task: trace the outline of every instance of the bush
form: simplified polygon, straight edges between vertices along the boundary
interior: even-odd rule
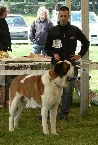
[[[21,3],[19,4],[15,4],[14,6],[12,5],[11,4],[10,9],[11,13],[16,13],[21,14],[32,13],[33,11],[33,5],[25,3]]]

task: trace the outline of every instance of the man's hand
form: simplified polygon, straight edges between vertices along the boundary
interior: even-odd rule
[[[76,61],[80,59],[82,57],[79,55],[71,55],[71,58],[69,58],[73,61]]]
[[[54,56],[55,60],[60,61],[60,58],[58,54],[54,54]]]

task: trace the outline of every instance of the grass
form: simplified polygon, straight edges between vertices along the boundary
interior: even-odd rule
[[[10,57],[17,57],[28,56],[32,51],[33,44],[29,45],[28,43],[28,45],[24,44],[20,45],[22,44],[18,45],[12,45],[12,52],[8,51],[10,52],[8,52]]]
[[[37,15],[35,14],[23,14],[23,16],[26,22],[28,27],[30,27],[33,21],[37,19]]]
[[[90,86],[90,88],[95,91],[98,92],[98,70],[90,70],[89,73],[91,77],[90,82],[89,80]],[[98,62],[98,47],[97,46],[93,46],[90,48],[89,55],[89,59],[93,61],[91,62]]]
[[[62,121],[57,118],[57,131],[58,135],[52,135],[50,132],[50,135],[44,135],[42,131],[41,121],[37,120],[36,119],[40,113],[40,109],[25,109],[23,112],[22,116],[19,121],[19,127],[13,132],[8,132],[8,118],[9,114],[8,113],[8,109],[1,109],[0,112],[0,145],[40,145],[38,144],[45,145],[89,145],[98,145],[98,107],[92,104],[92,107],[89,108],[89,115],[87,116],[82,116],[80,115],[80,111],[79,100],[76,98],[74,98],[73,102],[73,106],[69,115],[69,119],[66,121]],[[48,122],[50,128],[50,124],[48,120]]]
[[[14,51],[10,52],[9,50],[9,54],[10,56],[14,56],[17,55],[15,56],[20,57],[24,55],[25,53],[25,55],[31,53],[32,52],[32,48],[33,44],[31,42],[30,46],[28,43],[28,45],[24,44],[15,45],[14,43],[12,46],[12,50]],[[89,50],[89,59],[93,61],[94,62],[98,62],[98,56],[97,58],[98,54],[98,47],[96,46],[91,46]]]
[[[91,46],[89,50],[89,59],[93,61],[94,62],[98,62],[98,56],[97,58],[98,54],[98,46]]]
[[[37,19],[35,18],[38,17],[34,14],[23,14],[23,16],[26,22],[28,27],[30,27],[33,21]]]

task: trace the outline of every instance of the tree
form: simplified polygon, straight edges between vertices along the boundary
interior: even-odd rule
[[[98,0],[92,0],[92,4],[93,10],[97,15],[98,13]]]
[[[45,0],[46,4],[45,5],[48,10],[49,10],[50,14],[53,9],[54,9],[55,5],[55,0],[50,1],[52,0]]]
[[[71,9],[74,10],[81,10],[81,0],[72,0],[71,5]]]
[[[36,13],[37,13],[38,7],[39,7],[38,4],[38,0],[33,0],[33,12]]]
[[[65,0],[45,0],[46,4],[45,5],[49,11],[51,13],[53,9],[59,10],[58,9],[58,2],[63,2],[61,1],[65,2]]]
[[[96,0],[92,0],[92,3],[93,11],[96,13],[95,1]]]
[[[8,0],[7,5],[8,11],[9,9],[8,13],[10,13],[10,0]]]

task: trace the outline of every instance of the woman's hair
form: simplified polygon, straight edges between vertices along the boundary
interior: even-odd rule
[[[43,6],[39,8],[37,12],[37,18],[41,17],[40,16],[40,12],[42,12],[40,11],[45,12],[45,18],[47,19],[49,16],[49,10],[48,10]]]
[[[7,7],[1,6],[0,6],[0,16],[2,16],[5,11],[6,13]]]

